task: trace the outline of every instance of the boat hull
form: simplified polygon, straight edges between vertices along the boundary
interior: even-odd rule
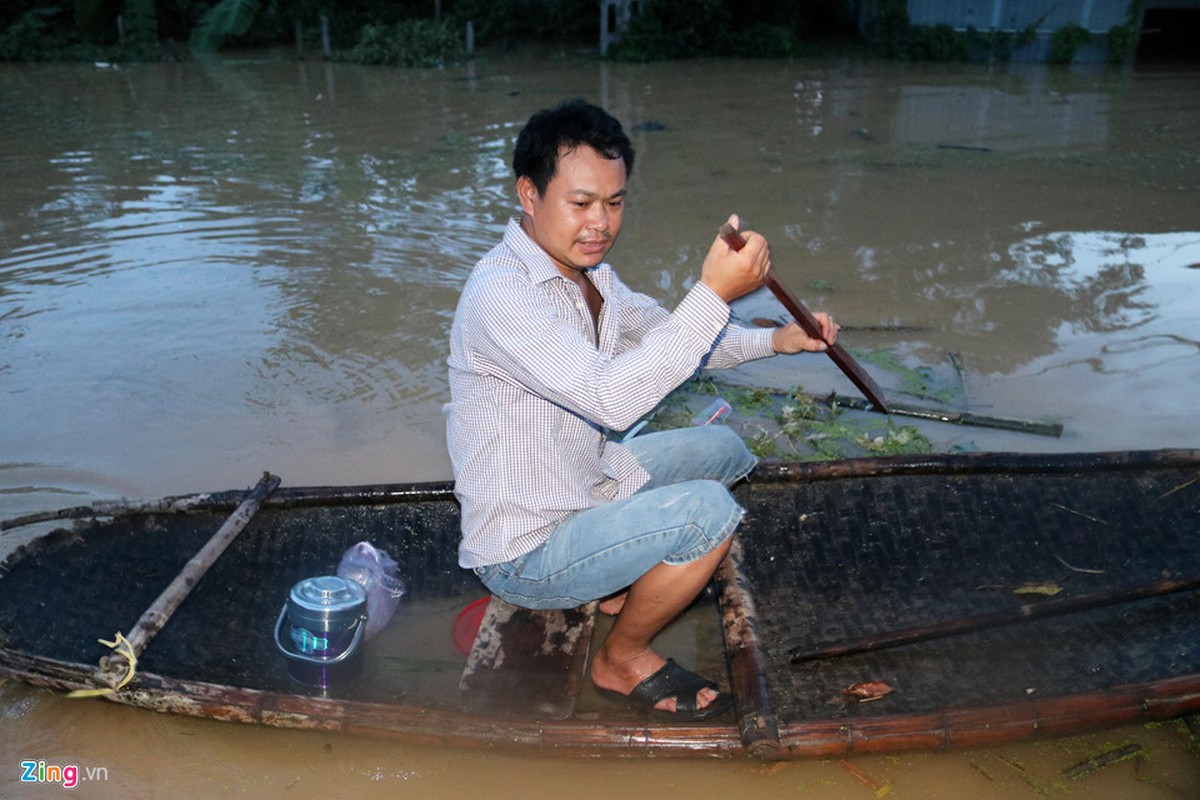
[[[585,684],[567,718],[468,711],[458,695],[463,668],[405,608],[365,651],[365,676],[350,685],[317,691],[295,684],[270,634],[290,586],[300,578],[331,572],[343,551],[368,539],[400,562],[414,608],[456,610],[484,592],[472,573],[457,567],[458,510],[449,483],[278,489],[147,645],[127,686],[100,696],[108,700],[187,716],[464,746],[532,747],[582,755],[754,756],[769,759],[980,746],[1184,715],[1200,710],[1200,599],[1185,592],[840,657],[794,663],[795,654],[816,642],[864,636],[1031,603],[1023,588],[1068,595],[1196,570],[1196,520],[1200,518],[1200,452],[1157,451],[1047,456],[984,454],[763,466],[736,492],[747,512],[732,555],[718,573],[718,609],[703,604],[691,610],[704,652],[716,652],[738,701],[736,714],[717,721],[681,725],[609,705]],[[60,691],[109,689],[98,666],[110,651],[96,640],[130,629],[245,494],[224,492],[142,503],[70,509],[52,515],[75,520],[15,550],[0,570],[0,674]],[[861,682],[885,682],[893,691],[867,703],[845,693]]]

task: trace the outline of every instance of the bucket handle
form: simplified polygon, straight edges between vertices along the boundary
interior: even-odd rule
[[[349,645],[343,652],[332,658],[320,658],[297,652],[285,646],[281,640],[281,633],[284,622],[287,616],[287,606],[285,603],[277,620],[274,633],[275,642],[281,653],[288,658],[320,665],[336,664],[350,657],[356,650],[362,638],[365,627],[363,623],[366,617],[361,616],[355,621],[356,630],[353,638]]]

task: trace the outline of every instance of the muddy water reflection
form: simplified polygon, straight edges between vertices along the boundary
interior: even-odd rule
[[[926,428],[942,446],[1071,450],[1198,445],[1190,399],[1200,393],[1200,228],[1194,204],[1200,185],[1200,74],[1182,71],[1120,73],[1021,66],[952,68],[840,62],[601,65],[584,59],[490,58],[454,70],[418,72],[270,61],[171,65],[0,65],[0,392],[0,515],[121,495],[155,495],[247,484],[268,467],[293,485],[447,478],[442,429],[446,336],[459,286],[514,209],[506,163],[515,133],[530,112],[577,93],[606,104],[631,127],[639,156],[624,236],[613,256],[628,283],[674,304],[694,281],[716,225],[734,209],[771,238],[781,280],[812,305],[836,312],[854,349],[895,351],[911,364],[947,373],[951,351],[965,368],[962,407],[1005,416],[1060,419],[1068,431],[1060,441],[979,430]],[[484,794],[607,796],[654,781],[702,798],[754,790],[760,796],[860,797],[872,791],[837,763],[805,763],[771,771],[744,764],[568,763],[499,755],[482,756],[171,719],[96,702],[77,703],[10,685],[0,688],[5,796],[37,793],[12,774],[23,758],[108,767],[109,780],[88,785],[88,796],[216,794],[472,797]],[[1196,796],[1200,776],[1180,731],[1166,727],[978,753],[854,761],[895,796],[1028,796],[1030,783],[1051,792],[1062,768],[1132,736],[1153,756],[1103,771],[1090,786],[1111,797]],[[853,390],[824,358],[748,365],[740,379],[823,392]],[[769,295],[738,303],[741,318],[782,314]],[[880,383],[903,400],[901,376],[879,371]]]

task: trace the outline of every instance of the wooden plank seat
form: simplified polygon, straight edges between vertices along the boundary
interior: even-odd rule
[[[517,607],[493,596],[489,602],[472,647],[460,683],[459,703],[462,711],[544,719],[564,719],[573,715],[588,663],[598,601],[568,610],[537,611]]]

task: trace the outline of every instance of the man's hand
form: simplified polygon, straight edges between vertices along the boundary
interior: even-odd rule
[[[719,235],[713,242],[702,266],[701,281],[711,289],[727,303],[761,287],[771,267],[769,246],[764,236],[745,230],[742,234],[747,243],[739,250],[733,250]],[[729,222],[736,230],[738,223],[737,215],[730,215]]]
[[[785,354],[792,354],[804,351],[817,352],[827,350],[829,345],[836,343],[837,335],[839,328],[831,316],[823,312],[815,312],[813,315],[820,324],[824,340],[815,339],[807,335],[797,323],[793,322],[781,327],[775,328],[772,335],[772,346],[776,353]]]

